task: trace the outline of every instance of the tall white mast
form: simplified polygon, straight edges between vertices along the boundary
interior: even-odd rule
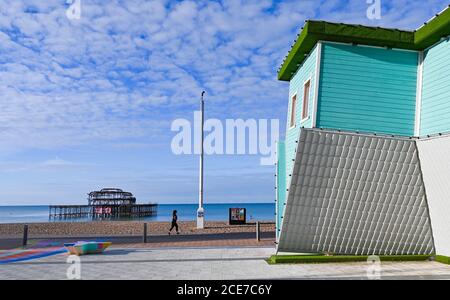
[[[204,194],[203,189],[203,171],[204,167],[203,163],[204,157],[204,145],[203,147],[204,141],[204,97],[205,91],[203,91],[201,95],[201,102],[200,106],[201,112],[201,143],[200,152],[199,175],[199,207],[197,211],[197,229],[203,229],[204,227],[204,217],[203,198]]]

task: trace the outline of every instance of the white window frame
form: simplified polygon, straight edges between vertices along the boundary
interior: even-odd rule
[[[298,104],[298,98],[297,93],[296,93],[292,95],[290,99],[290,108],[289,121],[288,119],[289,125],[289,129],[295,128],[297,123],[296,112]],[[295,106],[294,108],[293,102],[294,96],[295,98]]]
[[[302,92],[303,90],[302,105],[301,116],[302,118],[301,123],[303,123],[309,120],[311,116],[309,110],[310,110],[310,106],[312,83],[312,76],[311,76],[303,83],[303,87]],[[305,97],[306,95],[305,90],[306,84],[308,84],[309,82],[309,89],[307,97],[308,97],[307,105],[307,116],[304,118],[303,119],[305,104]]]

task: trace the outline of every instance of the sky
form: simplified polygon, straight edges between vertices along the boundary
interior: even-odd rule
[[[176,133],[171,130],[172,121],[181,118],[192,120],[194,111],[198,109],[201,90],[205,90],[205,117],[220,119],[279,119],[280,135],[284,136],[288,95],[288,83],[276,81],[277,70],[306,19],[312,19],[409,29],[415,29],[450,3],[438,0],[382,0],[381,20],[370,20],[366,14],[369,4],[364,0],[306,0],[284,1],[255,0],[206,1],[80,0],[80,18],[68,18],[66,12],[70,5],[66,0],[0,0],[0,205],[86,204],[86,193],[105,187],[117,187],[133,193],[140,203],[196,203],[198,198],[198,155],[175,155],[171,148],[171,142]],[[274,202],[275,167],[260,165],[260,155],[209,155],[205,157],[205,203],[250,202]]]

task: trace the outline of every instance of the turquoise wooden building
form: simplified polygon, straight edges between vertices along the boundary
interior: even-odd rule
[[[442,207],[448,215],[450,204],[443,195],[433,195],[432,186],[426,186],[429,179],[422,169],[427,157],[439,157],[446,165],[450,161],[444,152],[438,154],[420,150],[422,142],[433,141],[434,136],[440,137],[445,141],[450,130],[450,9],[446,9],[415,31],[332,23],[320,21],[307,21],[279,70],[278,79],[289,82],[289,102],[285,140],[278,143],[277,184],[277,237],[280,250],[319,252],[329,251],[349,254],[360,253],[388,253],[395,248],[395,253],[435,253],[438,239],[442,254],[450,255],[450,222],[444,221]],[[383,236],[382,228],[387,231],[397,230],[397,238]],[[365,218],[374,224],[362,225],[351,218]],[[408,221],[396,219],[395,215],[408,213]],[[430,174],[444,173],[450,177],[446,170],[431,170]],[[352,179],[346,183],[338,182],[344,175]],[[417,231],[406,233],[405,225]],[[399,200],[396,193],[410,197]],[[358,205],[366,207],[366,211],[358,209]],[[447,233],[447,237],[435,236],[441,234]],[[434,213],[434,222],[429,220]],[[386,171],[380,168],[386,164]],[[370,202],[354,204],[366,200]]]

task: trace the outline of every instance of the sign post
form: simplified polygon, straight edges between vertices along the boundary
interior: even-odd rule
[[[244,208],[230,208],[229,211],[229,225],[245,225],[246,223],[246,209]]]
[[[24,225],[23,236],[22,246],[25,247],[27,246],[28,238],[28,225]]]

